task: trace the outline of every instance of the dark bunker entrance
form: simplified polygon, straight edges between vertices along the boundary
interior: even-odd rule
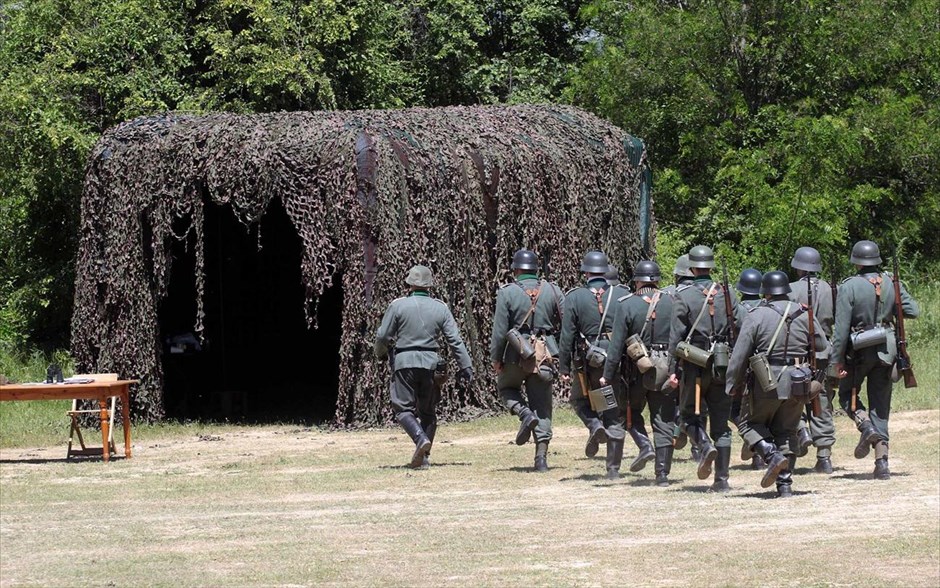
[[[171,419],[222,420],[251,423],[289,422],[308,425],[328,421],[334,416],[338,394],[339,353],[343,296],[340,275],[334,276],[334,285],[318,299],[317,329],[307,328],[304,312],[304,287],[301,282],[302,241],[279,201],[274,199],[259,223],[246,230],[229,207],[206,204],[204,226],[205,284],[204,305],[204,340],[200,343],[194,333],[196,314],[195,256],[192,238],[173,244],[173,261],[167,296],[159,309],[166,416]]]

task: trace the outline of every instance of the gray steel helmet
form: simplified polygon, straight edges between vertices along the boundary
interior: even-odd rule
[[[674,276],[685,277],[694,277],[694,274],[691,272],[689,263],[689,256],[685,254],[677,258],[673,272]]]
[[[761,282],[760,295],[769,295],[776,296],[789,294],[791,291],[788,275],[781,271],[772,271],[763,275]]]
[[[880,265],[882,261],[879,248],[877,244],[868,240],[863,240],[856,243],[852,249],[850,261],[851,263],[863,266],[873,266]]]
[[[414,265],[409,271],[405,279],[406,284],[419,288],[429,288],[434,287],[432,271],[428,267],[421,265]]]
[[[742,271],[736,284],[735,289],[743,294],[752,295],[759,295],[762,281],[762,273],[758,270],[751,268],[749,268]]]
[[[607,271],[604,276],[608,283],[612,286],[620,284],[620,280],[619,269],[615,266],[609,263]]]
[[[599,251],[588,251],[584,256],[579,270],[584,273],[601,274],[607,274],[609,263],[606,253]]]
[[[659,282],[661,279],[661,271],[659,266],[656,262],[647,260],[639,261],[633,270],[633,282]]]
[[[791,261],[791,268],[812,272],[820,272],[822,268],[821,263],[821,258],[819,253],[815,248],[809,247],[800,247],[795,253]]]
[[[710,269],[715,267],[714,254],[712,249],[706,246],[700,246],[702,245],[693,247],[690,251],[688,255],[690,267],[695,268],[699,268]]]
[[[516,270],[516,269],[523,270],[538,271],[538,257],[533,251],[525,249],[520,249],[514,253],[511,266],[511,269]]]

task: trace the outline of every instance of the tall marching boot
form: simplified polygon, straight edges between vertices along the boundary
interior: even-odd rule
[[[624,444],[624,439],[615,439],[611,437],[607,442],[607,453],[606,457],[607,475],[607,479],[611,480],[615,480],[620,477],[619,472],[623,454]]]
[[[655,463],[656,485],[662,487],[668,487],[670,483],[668,476],[670,472],[674,448],[671,446],[660,447],[655,449],[656,456]]]
[[[873,474],[874,479],[879,480],[886,480],[890,479],[890,472],[888,462],[888,443],[880,440],[875,445],[875,466]]]
[[[423,429],[414,414],[409,412],[402,412],[397,415],[397,419],[399,423],[415,444],[415,449],[409,467],[416,469],[422,466],[425,458],[431,447],[431,442]]]
[[[607,432],[603,425],[599,419],[595,419],[590,426],[589,438],[585,447],[585,457],[592,458],[596,456],[598,452],[600,444],[608,442],[608,437]]]
[[[429,462],[430,452],[433,446],[437,428],[437,421],[434,420],[424,427],[426,436],[427,436],[431,444],[423,459],[422,465],[419,469],[429,469]]]
[[[515,438],[515,443],[521,446],[529,441],[539,422],[538,418],[530,408],[520,403],[515,405],[513,411],[518,417],[520,421],[520,425]]]
[[[796,438],[796,447],[793,448],[799,458],[807,455],[809,448],[813,443],[812,437],[807,427],[799,427]]]
[[[644,469],[647,463],[655,458],[656,455],[649,437],[642,431],[635,427],[628,430],[631,436],[637,446],[639,451],[637,457],[634,459],[629,468],[631,472],[636,473]]]
[[[789,466],[782,470],[778,475],[776,479],[777,498],[788,498],[792,497],[792,467]],[[793,459],[794,465],[795,467],[795,459]],[[790,457],[795,458],[795,455]]]
[[[863,459],[868,455],[872,447],[879,438],[879,436],[872,423],[866,416],[856,415],[857,423],[857,428],[860,433],[860,438],[853,455],[858,459]]]
[[[729,476],[731,453],[731,447],[717,447],[717,456],[715,460],[715,475],[711,490],[717,492],[727,492],[731,489],[728,481]]]
[[[712,473],[712,465],[718,454],[717,450],[708,436],[703,427],[696,425],[689,425],[686,429],[688,435],[693,444],[693,449],[697,449],[699,455],[698,459],[697,474],[698,479],[703,480],[707,479]]]
[[[753,446],[753,450],[761,456],[767,464],[767,468],[762,478],[761,483],[761,488],[767,488],[774,484],[778,476],[781,471],[790,467],[790,459],[783,452],[778,449],[776,445],[765,440],[762,440]],[[793,461],[795,466],[795,455]]]
[[[548,441],[540,441],[536,443],[536,450],[534,462],[534,470],[537,472],[547,472],[549,468],[547,462],[547,451],[549,443]]]

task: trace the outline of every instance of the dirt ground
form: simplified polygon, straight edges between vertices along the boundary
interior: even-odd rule
[[[643,472],[607,482],[602,458],[583,457],[584,430],[568,410],[558,410],[547,475],[529,472],[534,447],[511,444],[516,424],[507,416],[441,427],[428,471],[413,471],[401,466],[410,456],[410,444],[396,428],[343,433],[284,426],[209,428],[195,435],[135,440],[132,460],[64,462],[65,447],[0,450],[0,586],[419,586],[617,585],[658,586],[940,586],[940,411],[899,412],[892,416],[891,481],[871,480],[872,460],[851,457],[857,436],[848,418],[840,417],[833,476],[812,474],[813,454],[798,463],[794,499],[779,500],[758,485],[760,475],[738,460],[739,440],[735,440],[730,494],[707,493],[708,483],[697,480],[687,449],[676,452],[671,488],[653,486],[652,463]],[[628,446],[624,470],[636,451]]]

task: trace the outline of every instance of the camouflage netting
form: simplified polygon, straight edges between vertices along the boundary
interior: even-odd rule
[[[641,257],[649,218],[641,213],[641,183],[646,165],[642,143],[608,123],[577,109],[560,106],[490,106],[400,110],[192,116],[176,114],[138,118],[109,130],[96,145],[88,162],[84,189],[71,349],[82,371],[112,371],[141,380],[130,407],[137,420],[156,421],[163,416],[161,356],[157,310],[167,291],[173,240],[184,240],[195,249],[197,301],[196,332],[203,329],[204,260],[203,217],[207,201],[229,205],[246,229],[261,219],[273,198],[279,198],[303,244],[301,274],[306,290],[306,320],[315,329],[317,297],[340,275],[344,291],[337,424],[384,422],[389,418],[387,364],[375,359],[370,342],[388,303],[402,292],[402,280],[411,264],[424,263],[436,271],[437,295],[450,305],[470,349],[478,378],[470,390],[447,384],[439,410],[443,418],[472,414],[499,404],[487,353],[496,288],[508,278],[511,253],[521,246],[552,253],[553,278],[570,287],[578,282],[577,265],[585,249],[603,247],[615,263],[629,264]]]

